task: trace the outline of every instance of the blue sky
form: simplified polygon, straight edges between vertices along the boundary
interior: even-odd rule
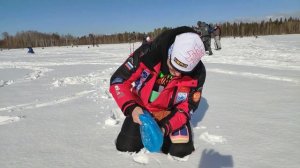
[[[214,0],[210,1],[198,0],[0,0],[0,33],[7,32],[13,36],[16,32],[31,30],[48,33],[71,34],[77,36],[86,35],[90,33],[101,34],[111,34],[121,32],[148,32],[161,27],[175,27],[185,25],[191,26],[196,24],[197,20],[205,21],[209,23],[215,23],[227,21],[232,21],[240,19],[265,18],[269,16],[294,15],[300,16],[300,0]]]

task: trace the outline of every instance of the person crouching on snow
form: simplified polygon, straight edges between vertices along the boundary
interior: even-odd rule
[[[116,141],[116,147],[118,151],[139,152],[143,147],[139,128],[141,123],[139,116],[145,110],[149,111],[157,122],[164,134],[164,141],[161,150],[163,153],[182,158],[190,154],[194,151],[191,128],[189,121],[192,112],[196,110],[200,102],[202,90],[205,81],[206,73],[205,67],[201,60],[205,53],[205,49],[200,37],[192,28],[184,26],[165,31],[156,38],[149,44],[140,46],[114,73],[110,80],[110,92],[118,105],[126,117]]]

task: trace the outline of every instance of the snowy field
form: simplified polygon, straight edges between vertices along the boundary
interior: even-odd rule
[[[159,153],[149,153],[144,150],[136,154],[122,153],[115,149],[114,142],[124,119],[108,91],[110,76],[126,58],[130,51],[130,44],[102,45],[95,47],[88,46],[68,47],[34,48],[36,55],[27,54],[27,49],[14,49],[0,51],[0,168],[100,168],[115,167],[188,168],[222,168],[226,167],[245,168],[299,168],[300,162],[300,35],[281,35],[275,36],[236,38],[222,38],[222,50],[213,50],[214,55],[204,57],[203,61],[207,69],[207,77],[200,106],[192,118],[195,145],[196,151],[189,156],[188,161],[178,161],[167,155]],[[136,42],[135,47],[141,45]]]

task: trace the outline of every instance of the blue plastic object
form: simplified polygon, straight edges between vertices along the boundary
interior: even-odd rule
[[[144,110],[144,114],[141,114],[139,117],[140,121],[141,119],[142,125],[140,126],[140,130],[142,141],[143,144],[146,149],[151,152],[159,152],[161,149],[163,142],[163,134],[161,130],[156,122],[152,117],[149,112]]]

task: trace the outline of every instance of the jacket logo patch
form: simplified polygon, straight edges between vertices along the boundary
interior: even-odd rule
[[[135,82],[135,87],[138,92],[141,88],[141,87],[148,77],[149,77],[150,73],[145,70],[141,73],[141,74],[140,78],[136,81]]]
[[[120,98],[124,96],[124,93],[120,91],[120,87],[117,85],[115,86],[114,87],[115,91],[118,98]]]
[[[178,92],[177,94],[175,103],[179,103],[185,101],[187,98],[187,93],[185,92]]]
[[[133,67],[132,63],[128,61],[125,65],[128,70],[132,70],[133,68]]]
[[[132,70],[134,67],[134,62],[132,57],[130,57],[126,60],[128,61],[124,64],[125,66],[128,70]]]

